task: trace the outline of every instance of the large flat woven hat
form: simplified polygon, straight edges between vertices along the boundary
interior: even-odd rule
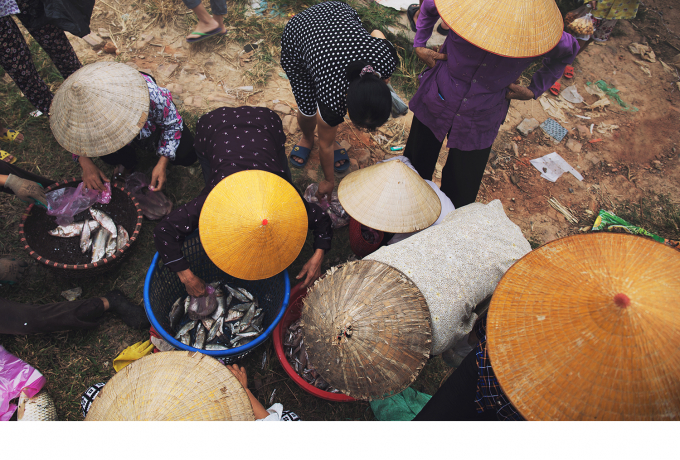
[[[454,32],[477,47],[498,55],[516,58],[538,56],[544,54],[557,45],[563,33],[563,22],[561,14],[554,0],[490,0],[486,1],[466,0],[435,0],[435,4],[442,19]]]
[[[332,268],[324,279],[317,281],[304,300],[302,313],[304,340],[310,363],[331,386],[356,399],[380,399],[401,392],[413,382],[426,363],[431,351],[431,328],[429,311],[422,293],[405,275],[390,266],[374,261],[356,261]]]
[[[290,183],[275,174],[257,170],[249,170],[233,174],[222,180],[209,194],[201,211],[199,222],[199,230],[201,242],[209,258],[222,270],[232,276],[247,280],[265,279],[280,273],[292,263],[300,253],[307,235],[308,217],[301,197]]]
[[[217,420],[254,421],[254,414],[248,397],[243,387],[229,369],[213,358],[200,353],[183,351],[172,351],[148,355],[125,367],[110,380],[95,399],[86,417],[85,421],[162,421]]]
[[[54,136],[61,146],[69,152],[82,156],[95,157],[106,155],[116,151],[129,143],[141,130],[147,119],[150,104],[148,86],[139,72],[125,64],[113,62],[97,62],[83,67],[68,77],[54,95],[50,110],[50,126]]]
[[[343,179],[339,186],[338,197],[342,206],[349,215],[362,224],[377,230],[393,233],[407,233],[425,229],[437,220],[441,212],[441,201],[433,189],[414,171],[399,160],[380,163],[354,172]]]
[[[672,248],[641,237],[623,234],[598,233],[566,237],[549,243],[526,255],[507,271],[494,293],[489,310],[487,326],[489,356],[500,385],[514,407],[528,420],[679,420],[680,413],[680,253]]]

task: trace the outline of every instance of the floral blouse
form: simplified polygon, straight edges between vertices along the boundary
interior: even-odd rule
[[[20,11],[17,4],[14,0],[0,0],[0,17],[3,17],[19,13]]]
[[[183,126],[183,121],[173,102],[171,92],[165,88],[157,86],[149,76],[142,74],[147,83],[149,91],[150,105],[148,117],[146,122],[139,134],[139,139],[144,139],[152,136],[158,128],[161,130],[161,135],[157,150],[157,155],[168,157],[172,162],[175,158],[175,153],[179,145]]]

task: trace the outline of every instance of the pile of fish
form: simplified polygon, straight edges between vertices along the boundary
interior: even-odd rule
[[[188,296],[182,301],[182,296],[174,303],[169,314],[170,326],[175,334],[174,338],[185,344],[198,349],[213,350],[226,350],[245,345],[260,336],[264,329],[262,325],[264,318],[263,309],[259,308],[257,298],[243,288],[233,288],[224,283],[224,291],[220,286],[220,282],[208,284],[209,296],[199,298]],[[211,287],[215,292],[210,295]],[[224,292],[228,292],[228,296],[224,297]]]
[[[283,344],[285,355],[289,363],[304,380],[311,385],[321,390],[333,393],[340,393],[340,391],[330,386],[317,372],[310,364],[304,343],[303,334],[302,320],[298,319],[288,327]]]
[[[129,241],[129,236],[126,230],[120,225],[116,225],[109,215],[98,209],[90,208],[89,211],[93,219],[80,222],[75,222],[65,226],[60,226],[50,231],[49,234],[56,237],[68,238],[80,236],[80,249],[84,255],[91,249],[92,253],[91,264],[111,256],[119,249],[123,248]]]

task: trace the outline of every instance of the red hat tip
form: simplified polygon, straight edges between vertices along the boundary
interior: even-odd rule
[[[614,296],[614,301],[616,305],[622,308],[625,308],[629,306],[631,302],[630,298],[626,295],[622,293],[619,293]]]
[[[261,222],[263,223],[261,224],[266,226],[268,224],[268,220],[266,219],[265,219]]]

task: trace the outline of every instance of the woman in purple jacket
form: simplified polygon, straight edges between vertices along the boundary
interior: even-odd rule
[[[576,39],[563,31],[562,17],[553,0],[528,0],[517,6],[515,1],[491,0],[480,2],[469,0],[424,0],[421,7],[414,44],[415,53],[431,68],[420,74],[420,88],[409,103],[414,116],[404,154],[426,181],[432,178],[443,140],[448,136],[449,155],[442,173],[441,188],[457,208],[475,202],[477,194],[492,145],[506,116],[511,99],[525,100],[538,98],[562,75],[565,66],[572,63],[579,49]],[[426,43],[439,16],[451,29],[439,53],[427,48]],[[543,56],[543,66],[535,73],[529,88],[518,85],[519,76],[539,56]]]

